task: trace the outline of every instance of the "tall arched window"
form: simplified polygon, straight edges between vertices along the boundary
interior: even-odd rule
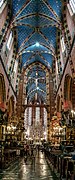
[[[11,31],[8,38],[7,45],[7,49],[10,50],[11,48],[11,47],[13,40],[13,35],[12,31]]]
[[[4,0],[0,0],[0,8],[1,8],[4,2]]]
[[[64,37],[61,37],[61,43],[62,53],[65,51],[66,47],[65,46]]]
[[[75,14],[75,0],[69,0],[69,3],[72,10],[73,14]]]

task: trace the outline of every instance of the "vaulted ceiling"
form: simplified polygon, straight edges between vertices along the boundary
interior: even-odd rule
[[[62,5],[63,1],[61,0],[16,0],[12,0],[12,16],[13,16],[11,24],[11,28],[15,29],[17,33],[17,59],[21,58],[22,62],[22,68],[25,68],[31,65],[32,69],[29,70],[27,76],[28,80],[27,87],[27,95],[30,100],[31,101],[36,93],[37,92],[39,97],[45,98],[46,94],[46,83],[45,79],[46,75],[45,70],[42,69],[42,65],[49,69],[52,69],[53,61],[53,60],[56,56],[57,38],[57,32],[62,29],[61,24],[62,10]]]

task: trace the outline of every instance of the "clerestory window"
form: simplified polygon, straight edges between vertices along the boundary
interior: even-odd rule
[[[7,49],[10,50],[11,48],[13,37],[12,31],[11,30],[7,43]]]
[[[1,8],[4,2],[4,0],[0,0],[0,8]]]
[[[73,13],[74,15],[75,13],[75,0],[69,0],[69,4]]]
[[[61,38],[61,44],[62,52],[63,54],[66,48],[65,46],[64,37]]]

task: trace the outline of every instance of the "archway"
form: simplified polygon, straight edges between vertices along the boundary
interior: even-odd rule
[[[28,115],[24,117],[29,117],[29,114],[33,114],[32,123],[33,125],[33,120],[38,121],[36,117],[38,116],[35,114],[40,114],[39,117],[41,118],[39,118],[42,123],[44,122],[44,118],[46,113],[47,113],[47,118],[46,116],[47,121],[46,130],[47,128],[47,133],[45,132],[43,133],[47,134],[47,138],[48,140],[50,139],[49,132],[50,134],[49,128],[50,130],[50,120],[54,112],[54,96],[51,96],[51,95],[53,92],[53,85],[52,74],[50,69],[47,69],[47,67],[43,65],[39,62],[35,62],[23,69],[23,70],[19,84],[19,90],[18,97],[17,110],[18,118],[21,118],[21,120],[19,120],[23,123],[21,123],[23,126],[24,114],[24,113],[28,114]],[[43,105],[43,106],[46,105],[47,107],[47,111],[48,112],[44,113],[44,109],[43,107],[39,108]],[[24,107],[27,105],[33,106],[32,108],[28,107],[25,112],[24,109]],[[27,125],[26,123],[25,129],[27,129]],[[28,118],[27,118],[26,122],[28,123]],[[37,107],[36,108],[37,103],[39,107]],[[42,127],[43,129],[43,124]],[[35,74],[35,76],[33,75]],[[36,80],[35,78],[36,76]],[[34,71],[34,74],[33,73]],[[29,112],[30,110],[30,113]],[[44,136],[45,138],[45,135]]]

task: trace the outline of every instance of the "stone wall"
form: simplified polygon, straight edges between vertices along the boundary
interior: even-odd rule
[[[8,8],[6,4],[2,12],[1,11],[0,9],[0,31],[1,31],[3,27],[6,20],[6,19],[8,12]]]

